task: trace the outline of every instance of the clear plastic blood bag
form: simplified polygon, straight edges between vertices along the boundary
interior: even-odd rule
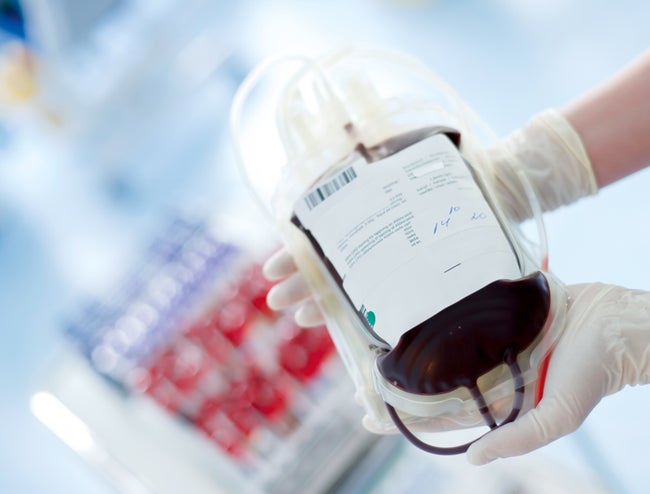
[[[532,387],[563,323],[565,299],[563,288],[547,270],[543,228],[534,196],[529,193],[540,241],[534,246],[502,209],[492,184],[478,120],[446,84],[415,60],[391,51],[359,48],[342,50],[321,59],[294,58],[278,60],[255,71],[241,87],[232,109],[233,133],[244,175],[274,222],[325,317],[330,334],[353,379],[366,414],[380,430],[388,432],[396,427],[419,447],[433,453],[453,454],[465,451],[471,443],[444,449],[421,442],[410,430],[412,424],[423,430],[429,420],[442,417],[462,428],[483,423],[494,429],[518,417],[527,384]],[[273,102],[274,123],[284,156],[279,159],[273,180],[263,174],[272,165],[246,157],[242,107],[261,77],[279,63],[298,62],[299,69],[280,83],[277,96],[264,92],[260,101]],[[249,125],[251,140],[262,131]],[[521,173],[524,189],[530,191]]]
[[[315,248],[322,250],[322,259],[356,310],[365,317],[375,337],[394,348],[406,328],[411,328],[446,307],[497,279],[515,279],[521,276],[518,259],[510,242],[454,144],[446,134],[431,130],[432,134],[396,153],[369,165],[363,157],[320,182],[296,203],[293,222],[312,240]]]

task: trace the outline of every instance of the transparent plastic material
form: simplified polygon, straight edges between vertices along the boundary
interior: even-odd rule
[[[363,209],[373,196],[359,196],[355,207],[353,192],[365,190],[358,185],[357,175],[389,167],[389,162],[407,158],[416,177],[454,161],[457,171],[467,165],[467,176],[448,175],[442,186],[476,190],[489,207],[474,211],[474,218],[488,216],[496,235],[506,240],[517,272],[512,271],[513,262],[504,261],[503,278],[490,273],[490,280],[523,278],[539,272],[548,286],[550,306],[538,335],[513,358],[525,386],[537,382],[538,394],[544,381],[538,377],[563,325],[567,297],[562,286],[548,271],[548,255],[540,208],[518,163],[511,164],[526,191],[533,214],[534,235],[524,235],[512,212],[503,210],[490,173],[490,162],[485,150],[495,137],[445,82],[418,61],[396,52],[373,47],[345,48],[321,58],[280,57],[261,65],[243,82],[232,106],[231,123],[235,148],[243,174],[255,196],[275,224],[324,315],[329,332],[356,386],[358,399],[378,431],[390,432],[396,429],[385,404],[394,407],[403,423],[422,430],[431,418],[443,417],[463,428],[483,422],[469,386],[457,386],[445,392],[414,392],[392,382],[379,369],[380,358],[395,348],[401,334],[375,333],[374,316],[358,305],[349,283],[354,271],[346,272],[322,237],[314,240],[320,226],[303,224],[312,206],[322,201],[349,202],[331,215],[341,217],[343,210]],[[503,362],[478,377],[476,387],[496,418],[504,418],[515,405],[512,368]],[[471,276],[464,278],[466,286],[449,295],[442,286],[423,310],[432,316],[478,290],[483,285]],[[454,201],[446,203],[447,212],[432,219],[427,235],[439,235],[460,208]],[[473,244],[482,244],[481,230],[474,228]],[[411,215],[405,228],[400,222],[397,226],[409,239]],[[477,270],[490,270],[489,262],[477,262]],[[428,194],[436,200],[431,189],[421,188],[416,195]],[[411,247],[419,245],[420,239],[411,235]],[[424,158],[409,155],[421,149]],[[386,257],[386,266],[400,263]],[[464,180],[467,187],[456,187],[456,182]],[[364,254],[376,245],[365,244]],[[412,329],[413,325],[405,325],[402,334]],[[372,222],[384,213],[375,213]],[[405,287],[396,285],[395,292]]]

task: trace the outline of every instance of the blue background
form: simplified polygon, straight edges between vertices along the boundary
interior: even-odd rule
[[[38,76],[42,100],[3,109],[0,145],[0,481],[0,492],[105,493],[113,491],[29,413],[29,398],[62,343],[61,326],[85,298],[102,295],[131,265],[161,223],[179,209],[206,212],[222,208],[229,214],[245,196],[234,167],[227,129],[227,116],[233,91],[244,74],[265,56],[299,47],[317,50],[345,42],[368,42],[397,48],[417,56],[447,80],[499,136],[508,134],[541,110],[562,105],[604,79],[648,47],[650,4],[643,2],[532,0],[344,1],[165,2],[124,2],[83,19],[74,1],[52,3],[65,12],[76,12],[60,32],[77,32],[58,44],[38,37],[35,25],[32,47],[41,60],[53,65]],[[649,172],[645,170],[604,189],[597,196],[546,215],[552,269],[567,283],[599,281],[650,290]],[[548,448],[560,455],[575,456],[599,472],[614,492],[643,492],[650,480],[646,465],[650,432],[646,421],[650,390],[641,388],[626,390],[603,401],[576,435]],[[183,44],[181,39],[207,25],[214,26],[213,69],[201,84],[181,82],[168,74],[168,60]],[[123,20],[137,11],[141,19],[160,9],[157,27]],[[25,2],[27,28],[39,18],[37,2]],[[101,92],[111,81],[118,90]],[[149,66],[132,61],[151,60]]]

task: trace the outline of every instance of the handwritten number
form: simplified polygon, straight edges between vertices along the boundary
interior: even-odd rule
[[[461,210],[461,206],[450,206],[449,211],[447,217],[438,221],[434,225],[433,230],[433,234],[436,235],[443,227],[448,228],[450,227],[450,223],[453,215]],[[484,220],[488,218],[487,213],[480,211],[473,211],[470,217],[470,221]]]
[[[452,214],[457,212],[461,209],[460,206],[455,206],[451,205],[449,210],[447,218],[443,219],[438,222],[437,221],[434,225],[433,234],[437,234],[439,227],[449,227],[450,222]]]

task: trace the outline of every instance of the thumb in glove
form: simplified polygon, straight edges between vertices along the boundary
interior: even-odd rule
[[[487,463],[495,459],[519,455],[532,451],[576,430],[603,397],[618,391],[627,385],[650,383],[650,293],[616,286],[599,284],[569,286],[570,303],[565,330],[553,352],[546,380],[544,397],[536,407],[514,422],[491,432],[471,446],[467,453],[469,462],[478,465]]]

